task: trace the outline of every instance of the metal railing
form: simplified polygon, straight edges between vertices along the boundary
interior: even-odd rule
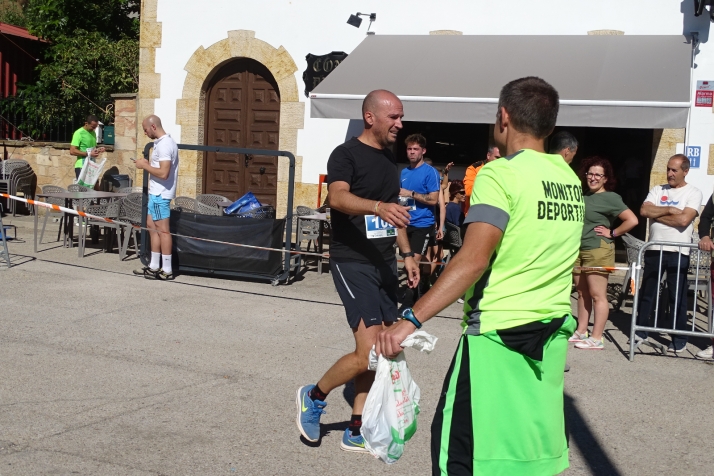
[[[52,142],[70,142],[74,132],[83,125],[87,114],[96,114],[101,117],[101,111],[91,103],[82,103],[80,109],[86,109],[87,113],[79,113],[48,114],[49,118],[45,120],[39,118],[37,114],[28,113],[27,105],[40,106],[48,101],[40,101],[9,97],[0,100],[0,140],[21,140],[29,138],[35,141]],[[110,104],[111,102],[103,101],[98,104]],[[76,106],[70,109],[77,110]]]
[[[712,300],[710,268],[711,264],[711,252],[699,251],[697,243],[682,243],[658,241],[644,243],[639,252],[634,275],[635,283],[630,340],[629,360],[633,362],[636,349],[643,345],[648,345],[666,354],[666,348],[663,344],[646,338],[636,337],[637,332],[653,332],[666,333],[675,336],[714,338],[714,325],[712,317]],[[652,319],[651,314],[639,321],[645,321],[648,325],[638,324],[638,314],[643,291],[655,294],[646,298],[655,300],[654,323],[650,325]],[[647,251],[658,252],[658,268],[656,276],[651,275],[651,269],[647,272],[649,279],[655,281],[649,283],[649,289],[643,290],[643,276],[646,272],[645,255]],[[669,302],[669,313],[672,323],[671,327],[660,326],[660,305],[664,297],[672,294],[668,287],[675,282],[674,303]],[[703,291],[707,294],[706,307],[703,319],[697,317],[697,291]],[[665,253],[672,253],[672,250],[664,250],[664,246],[677,249],[677,266],[663,264]],[[687,312],[687,292],[694,290],[694,301],[690,327]],[[676,270],[675,279],[663,279],[667,272]],[[678,312],[685,312],[686,319],[678,324]],[[682,260],[689,260],[688,266],[682,267]],[[686,248],[690,251],[689,257],[682,253]],[[651,253],[649,266],[653,265]],[[679,286],[686,286],[686,290],[681,290]],[[663,311],[667,312],[665,302]],[[669,259],[674,255],[667,255]],[[682,277],[683,272],[688,274]],[[653,246],[659,248],[652,250]],[[680,307],[684,305],[684,311]]]

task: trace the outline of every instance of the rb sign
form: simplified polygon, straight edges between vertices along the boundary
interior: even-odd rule
[[[689,158],[690,162],[690,168],[700,168],[701,146],[687,146],[685,149],[685,155]]]

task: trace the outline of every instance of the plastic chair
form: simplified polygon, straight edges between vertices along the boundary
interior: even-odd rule
[[[215,194],[201,194],[196,197],[197,202],[201,203],[208,206],[219,208],[217,204],[223,202],[229,202],[230,200],[223,196]]]
[[[16,195],[19,188],[25,196],[34,197],[31,186],[34,179],[34,172],[27,161],[19,159],[10,159],[0,162],[0,191],[12,195]],[[7,208],[15,217],[18,201],[7,199]]]
[[[711,272],[712,256],[711,252],[707,252],[696,249],[690,250],[690,261],[688,270],[687,281],[688,289],[695,292],[699,292],[703,293],[707,300],[707,313],[711,316],[712,308],[711,281]],[[699,235],[694,232],[692,240],[693,244],[698,244],[699,240]],[[696,303],[694,308],[696,313]]]
[[[80,252],[83,257],[86,241],[87,233],[92,226],[99,226],[105,229],[106,250],[108,251],[113,248],[114,239],[123,226],[128,226],[122,222],[109,223],[101,220],[93,219],[88,219],[85,223],[85,231],[81,235]],[[101,217],[115,219],[119,218],[121,203],[120,201],[113,201],[105,204],[91,205],[84,211],[89,214]],[[120,252],[120,259],[123,259],[121,251],[121,243],[119,244]]]
[[[309,207],[303,206],[297,206],[296,209],[296,215],[299,216],[315,215],[318,211]]]
[[[121,232],[123,236],[120,245],[120,259],[124,261],[129,247],[129,243],[132,236],[134,237],[134,249],[138,256],[139,230],[132,225],[140,226],[142,219],[142,207],[143,193],[131,193],[120,202],[119,220],[125,223],[127,229],[122,229]]]
[[[173,207],[179,208],[183,211],[193,212],[194,213],[198,213],[198,202],[194,199],[190,197],[180,196],[175,198],[174,199]]]
[[[629,265],[631,268],[632,263],[636,263],[640,250],[645,243],[645,242],[636,238],[628,233],[621,237],[624,243],[627,256],[628,267]],[[625,298],[631,296],[630,291],[630,281],[633,277],[630,269],[627,270],[620,292],[617,298],[617,302],[613,305],[614,310],[620,310]]]
[[[59,222],[57,241],[59,241],[61,234],[64,222],[65,213],[55,211],[52,209],[43,207],[45,211],[45,218],[43,222],[42,230],[40,236],[40,245],[42,241],[49,216],[53,213],[59,213],[61,216]],[[58,193],[67,192],[67,190],[61,187],[53,185],[46,185],[42,187],[42,193]],[[44,202],[51,204],[64,207],[66,201],[62,198],[46,197]]]
[[[200,202],[196,201],[197,209],[197,213],[207,215],[220,216],[224,216],[223,210],[216,206],[210,206]]]
[[[142,187],[125,187],[118,189],[117,193],[128,193],[126,194],[133,193],[143,193],[143,191]]]

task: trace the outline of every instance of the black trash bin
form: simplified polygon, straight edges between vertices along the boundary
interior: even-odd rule
[[[102,188],[104,191],[115,192],[122,188],[128,187],[132,186],[132,181],[128,174],[112,174],[110,175],[105,175],[103,178],[103,186]]]

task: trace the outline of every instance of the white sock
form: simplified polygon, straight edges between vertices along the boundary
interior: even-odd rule
[[[151,252],[151,260],[149,266],[150,269],[154,270],[158,270],[160,267],[160,259],[161,255],[160,252]]]
[[[167,274],[172,274],[172,255],[161,255],[162,259],[162,270]]]

